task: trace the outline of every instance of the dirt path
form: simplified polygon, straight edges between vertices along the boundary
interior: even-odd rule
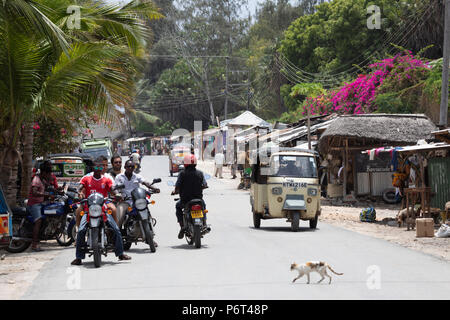
[[[11,254],[4,250],[0,251],[0,287],[2,288],[0,291],[0,299],[14,300],[19,299],[26,291],[38,275],[41,268],[55,257],[65,248],[60,246],[54,241],[50,241],[46,242],[42,242],[41,246],[44,251],[38,252],[33,252],[29,249],[22,253]]]
[[[408,248],[424,252],[445,260],[450,262],[450,238],[416,238],[416,230],[407,231],[406,226],[399,228],[396,221],[393,221],[397,215],[398,209],[396,206],[392,206],[381,204],[373,204],[376,211],[376,222],[372,223],[362,222],[358,219],[361,211],[365,206],[351,207],[322,205],[322,214],[318,220],[356,232],[392,242]]]

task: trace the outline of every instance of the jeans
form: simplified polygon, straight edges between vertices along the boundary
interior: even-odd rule
[[[76,242],[76,259],[85,259],[85,254],[81,248],[86,245],[86,241],[85,241],[87,229],[87,215],[83,215],[78,232]],[[107,222],[108,226],[112,228],[114,232],[115,244],[115,255],[118,256],[122,255],[124,251],[123,245],[123,241],[122,236],[118,227],[111,214],[107,214]]]
[[[42,214],[41,212],[42,208],[42,204],[38,203],[40,204],[35,204],[31,206],[28,207],[28,209],[31,214],[33,219],[33,223],[34,223],[38,220],[42,218]]]

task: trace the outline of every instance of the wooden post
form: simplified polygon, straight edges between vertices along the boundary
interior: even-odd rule
[[[348,159],[348,139],[345,139],[344,143],[345,145],[344,155],[343,160],[344,160],[343,169],[343,179],[344,177],[343,186],[343,196],[344,198],[347,194],[346,187],[347,189],[347,177]]]

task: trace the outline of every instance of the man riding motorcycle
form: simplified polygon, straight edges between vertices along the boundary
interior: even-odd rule
[[[134,173],[134,163],[130,160],[125,161],[125,173],[122,173],[116,176],[115,185],[124,185],[123,191],[126,197],[131,197],[131,192],[141,183],[158,194],[160,191],[159,189],[154,187],[139,174]],[[122,202],[118,204],[117,209],[118,225],[121,229],[124,218],[129,206],[133,205],[133,200],[127,200],[127,202]]]
[[[114,182],[110,179],[102,175],[103,167],[101,161],[96,161],[96,165],[94,167],[94,174],[91,176],[85,176],[81,181],[80,198],[87,198],[91,193],[96,192],[102,194],[105,198],[108,197],[108,192],[110,192]],[[85,257],[85,253],[81,250],[85,243],[85,237],[87,230],[87,215],[83,215],[80,222],[76,242],[76,259],[70,264],[75,265],[81,265],[82,261]],[[129,260],[132,258],[124,254],[123,242],[120,230],[112,216],[108,213],[107,218],[107,224],[114,230],[115,244],[115,253],[119,260]]]
[[[179,240],[183,238],[185,232],[185,228],[183,220],[183,209],[188,202],[193,199],[203,199],[203,189],[208,188],[205,178],[202,172],[196,169],[197,160],[194,154],[189,154],[184,156],[184,163],[185,169],[179,172],[174,191],[172,191],[171,195],[180,194],[180,199],[176,205],[176,212],[177,220],[180,225],[180,230],[178,236]],[[204,201],[203,202],[204,209],[206,207]]]
[[[137,150],[138,149],[133,149],[133,151],[131,155],[130,156],[130,160],[132,160],[133,164],[134,164],[136,169],[139,169],[140,167],[140,163],[141,159],[140,155]]]

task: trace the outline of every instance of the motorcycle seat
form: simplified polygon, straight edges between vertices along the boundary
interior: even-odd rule
[[[12,212],[14,216],[27,216],[28,214],[27,208],[23,207],[16,207],[12,209]]]

